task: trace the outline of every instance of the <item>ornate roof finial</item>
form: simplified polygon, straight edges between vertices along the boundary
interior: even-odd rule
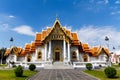
[[[56,20],[58,20],[58,14],[56,14]]]

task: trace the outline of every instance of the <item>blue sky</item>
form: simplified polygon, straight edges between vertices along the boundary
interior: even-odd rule
[[[25,43],[31,43],[31,41],[34,41],[36,32],[40,32],[47,27],[51,27],[53,25],[56,18],[56,13],[63,27],[71,28],[71,30],[77,32],[79,35],[79,40],[83,42],[84,43],[89,43],[91,47],[92,46],[103,45],[105,46],[106,44],[104,40],[104,37],[107,36],[110,38],[110,42],[109,42],[111,50],[114,45],[117,48],[115,49],[120,49],[120,0],[0,0],[0,47],[9,47],[11,43],[9,41],[12,36],[14,39],[14,45],[24,47]]]

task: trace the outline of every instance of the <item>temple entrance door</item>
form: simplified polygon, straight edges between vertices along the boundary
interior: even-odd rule
[[[55,61],[60,61],[60,52],[55,52]]]
[[[62,61],[62,48],[61,50],[60,46],[55,46],[54,50],[53,59],[54,63],[56,61]]]

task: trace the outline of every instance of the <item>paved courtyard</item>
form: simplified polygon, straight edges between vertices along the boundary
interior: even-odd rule
[[[83,73],[83,72],[79,70],[69,69],[64,69],[66,70],[62,69],[44,69],[46,70],[42,69],[41,68],[40,72],[39,72],[35,75],[31,77],[28,79],[26,80],[99,80],[95,78],[87,75]]]

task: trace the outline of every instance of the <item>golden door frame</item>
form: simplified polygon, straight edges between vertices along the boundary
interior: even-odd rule
[[[29,54],[30,55],[27,55],[27,62],[30,62],[31,62],[32,58],[33,57]],[[29,61],[28,60],[29,58],[31,60]]]
[[[83,54],[82,58],[83,56],[83,61],[86,62],[88,62],[88,55],[87,54]]]
[[[73,51],[71,57],[72,57],[72,61],[76,61],[77,59],[77,55],[76,51]],[[74,57],[75,55],[75,59]]]
[[[59,52],[60,56],[59,55],[60,59],[60,63],[61,62],[63,61],[62,56],[62,50],[60,46],[55,46],[54,50],[53,59],[54,63],[56,58],[55,56],[56,52]]]

